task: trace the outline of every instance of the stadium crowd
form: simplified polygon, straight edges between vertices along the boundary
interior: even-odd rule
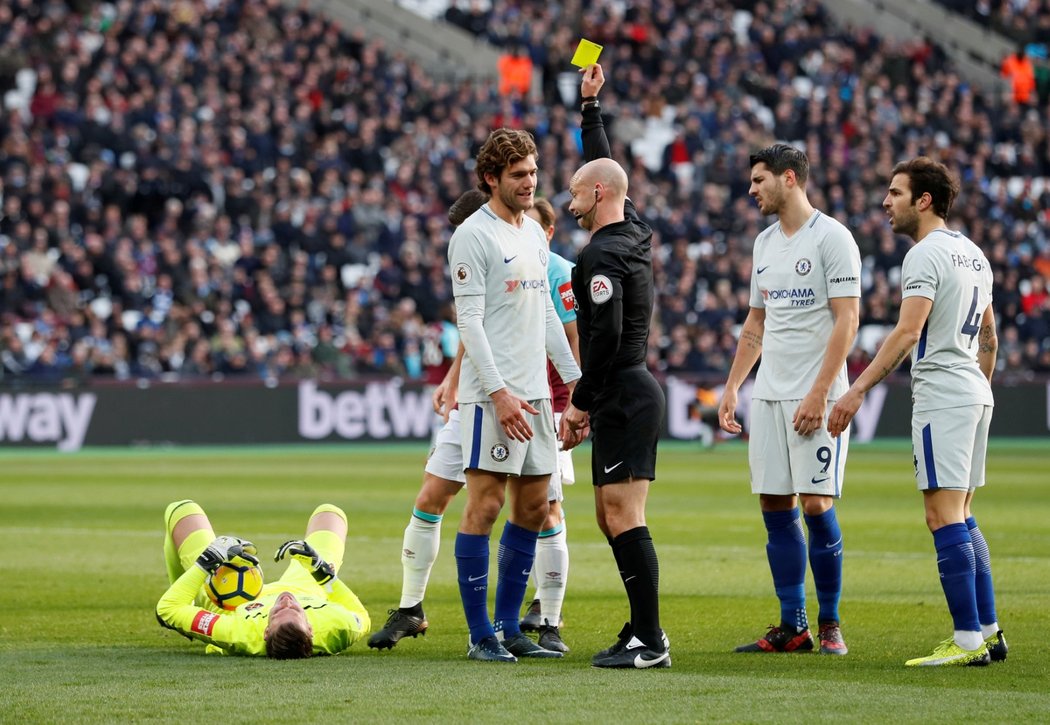
[[[983,27],[987,27],[1017,42],[1041,44],[1045,46],[1050,43],[1050,2],[1046,0],[935,0],[940,4],[955,12],[969,17]]]
[[[725,376],[735,345],[734,330],[747,313],[751,243],[766,223],[747,194],[750,151],[779,139],[802,145],[811,159],[810,200],[853,230],[864,259],[862,332],[849,364],[862,368],[895,318],[905,240],[892,235],[880,206],[890,168],[899,159],[926,152],[956,169],[964,188],[950,220],[983,247],[994,266],[1003,370],[1050,373],[1050,141],[1050,105],[982,94],[959,77],[936,46],[837,30],[816,0],[668,0],[539,2],[450,3],[449,20],[532,62],[543,82],[524,94],[493,81],[445,81],[358,29],[342,29],[318,15],[271,0],[118,0],[112,1],[0,0],[0,360],[4,382],[155,378],[345,379],[375,373],[420,378],[443,358],[442,338],[452,324],[446,258],[448,206],[474,183],[471,158],[492,127],[507,126],[532,130],[540,150],[539,194],[550,198],[561,214],[553,248],[571,260],[583,237],[566,210],[569,176],[580,164],[576,73],[568,61],[581,35],[606,46],[602,61],[615,69],[605,96],[615,157],[628,160],[632,197],[653,227],[659,297],[648,362],[655,371]]]

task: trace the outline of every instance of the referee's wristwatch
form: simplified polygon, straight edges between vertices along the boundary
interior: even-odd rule
[[[581,108],[581,112],[593,107],[600,110],[601,106],[597,96],[589,96],[582,99]]]

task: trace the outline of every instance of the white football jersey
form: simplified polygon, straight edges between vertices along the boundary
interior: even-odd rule
[[[902,298],[921,296],[932,300],[933,304],[917,345],[912,350],[912,390],[914,411],[924,411],[971,405],[994,405],[990,384],[977,363],[978,333],[983,314],[992,300],[993,276],[986,256],[973,242],[961,233],[942,228],[931,232],[907,252],[902,268]]]
[[[802,399],[809,392],[822,365],[834,323],[829,302],[831,298],[860,297],[861,260],[858,247],[850,231],[838,221],[816,210],[807,222],[790,238],[784,235],[779,221],[758,234],[754,246],[750,306],[766,310],[761,360],[753,393],[753,398],[773,401]],[[844,363],[828,392],[829,399],[839,398],[849,388]]]
[[[486,204],[466,220],[451,236],[448,252],[454,297],[481,295],[485,297],[484,330],[498,371],[511,393],[525,400],[550,399],[550,392],[546,371],[546,323],[547,307],[554,313],[547,282],[548,249],[542,226],[526,215],[520,229],[499,218]],[[458,396],[459,403],[491,402],[468,356],[461,368]]]

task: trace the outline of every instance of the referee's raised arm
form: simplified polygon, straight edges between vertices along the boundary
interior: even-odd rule
[[[582,99],[581,106],[582,120],[581,124],[584,158],[589,161],[601,158],[611,158],[611,149],[605,131],[598,94],[605,81],[603,69],[600,64],[593,64],[582,69],[581,93]]]

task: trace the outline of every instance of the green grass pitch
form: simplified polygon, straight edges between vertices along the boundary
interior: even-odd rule
[[[86,451],[67,456],[45,451],[0,452],[0,723],[82,722],[589,722],[1050,721],[1050,444],[1043,442],[994,441],[989,457],[988,486],[977,495],[975,510],[992,552],[1000,618],[1012,649],[1006,662],[985,668],[904,668],[903,660],[928,653],[951,629],[905,441],[856,446],[851,451],[839,514],[846,541],[842,624],[851,651],[848,656],[732,654],[733,646],[751,640],[779,617],[763,549],[765,538],[756,500],[748,491],[745,447],[733,443],[705,451],[688,444],[664,444],[647,516],[661,560],[662,621],[672,643],[673,669],[656,671],[598,671],[589,666],[590,655],[613,641],[627,614],[626,602],[610,553],[593,520],[586,449],[575,454],[581,481],[566,491],[571,560],[563,636],[573,650],[564,660],[498,665],[469,662],[451,549],[463,498],[446,515],[442,547],[426,602],[430,633],[381,654],[360,643],[343,656],[295,662],[204,656],[204,648],[156,625],[152,609],[166,585],[161,548],[161,513],[170,500],[193,497],[207,509],[217,531],[250,537],[268,556],[281,541],[300,536],[314,504],[330,501],[347,509],[351,526],[342,576],[367,604],[377,628],[400,597],[400,540],[422,475],[422,446]],[[817,616],[810,580],[810,617]]]

